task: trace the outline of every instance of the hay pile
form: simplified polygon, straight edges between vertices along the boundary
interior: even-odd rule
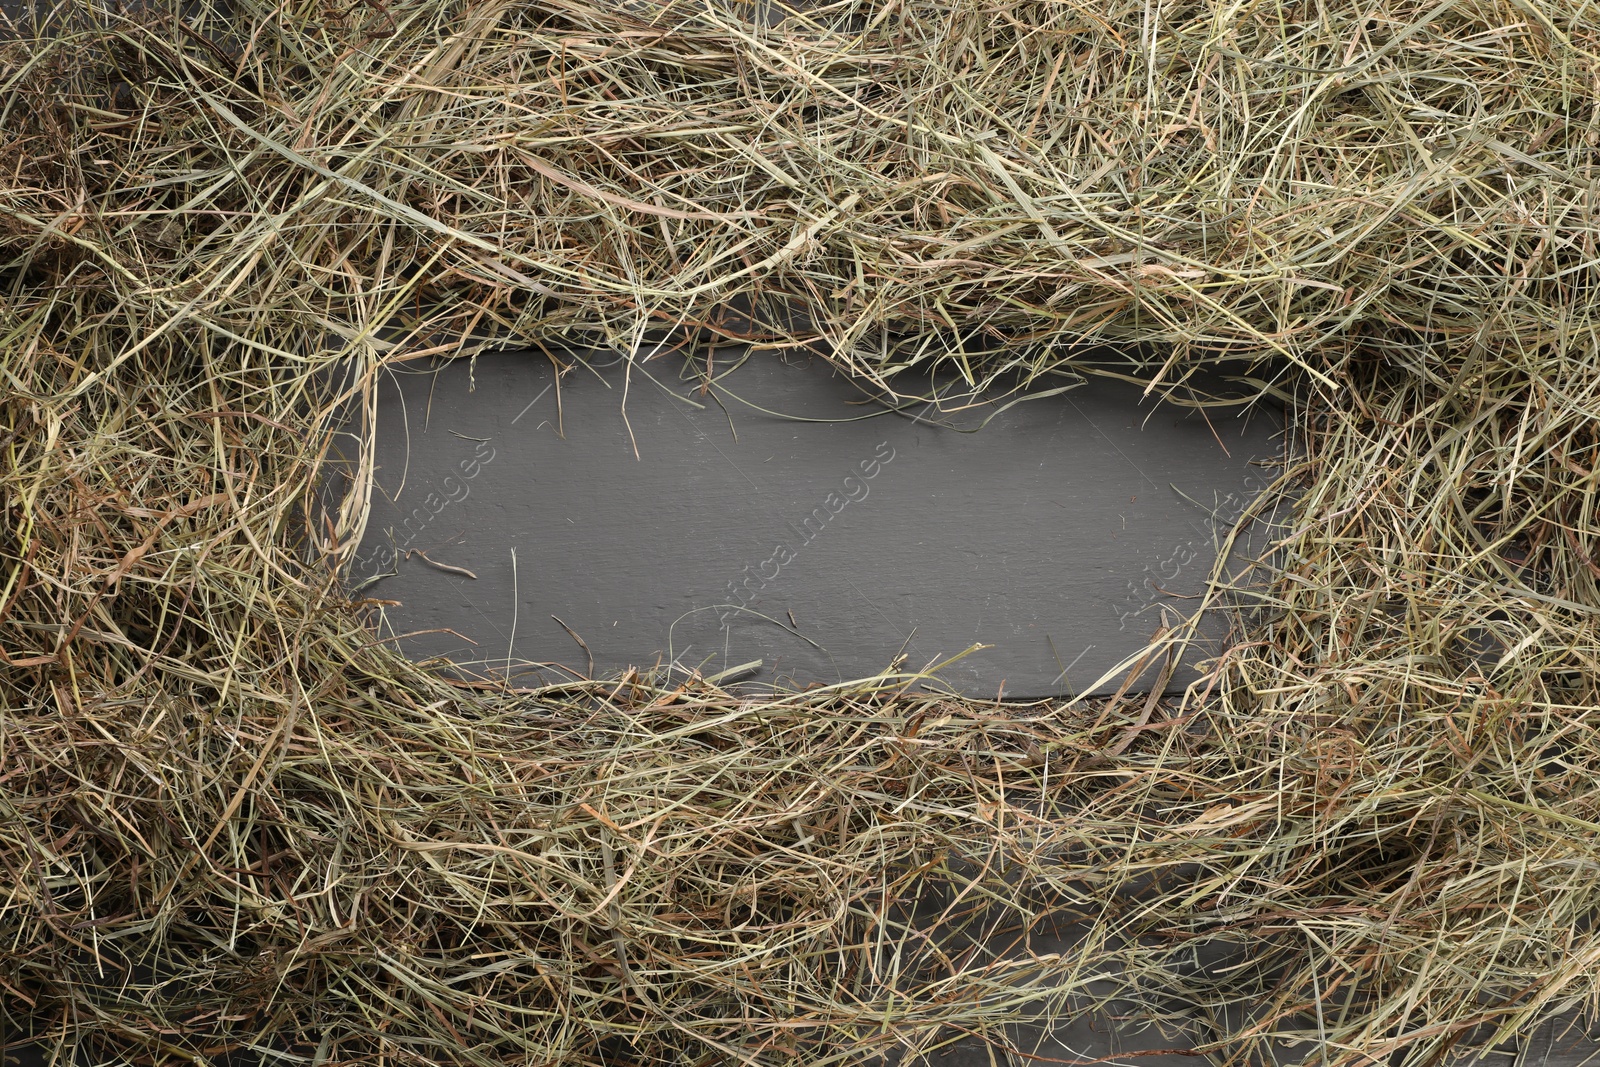
[[[1321,1063],[1429,1062],[1523,1032],[1552,1012],[1600,1009],[1600,743],[1597,274],[1600,8],[1573,0],[1228,1],[844,0],[810,10],[651,0],[368,0],[130,9],[84,0],[0,46],[0,998],[7,1020],[111,1062],[201,1061],[231,1051],[277,1063],[822,1063],[937,1043],[1114,994],[1188,1028],[1169,1040],[1241,1064],[1288,1038]],[[523,693],[449,683],[375,647],[337,577],[363,532],[360,494],[333,512],[320,505],[340,405],[368,403],[380,367],[481,336],[612,342],[728,330],[716,309],[736,297],[766,309],[767,345],[825,344],[840,364],[883,383],[911,364],[952,360],[976,379],[1062,368],[1086,342],[1141,345],[1158,389],[1211,359],[1255,359],[1259,389],[1293,396],[1303,451],[1278,484],[1295,510],[1247,640],[1175,711],[1133,698],[1101,706],[995,706],[905,695],[897,677],[751,704],[709,685],[634,678]],[[1030,955],[1030,937],[1076,920],[1083,935]]]

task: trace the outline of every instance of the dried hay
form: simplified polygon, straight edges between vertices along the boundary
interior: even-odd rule
[[[1430,1062],[1515,1034],[1600,993],[1597,695],[1597,189],[1600,8],[1573,0],[1374,0],[1374,4],[846,0],[805,11],[695,4],[392,0],[131,10],[85,0],[0,44],[0,374],[0,996],[11,1021],[112,1062],[191,1060],[273,1047],[275,1063],[820,1063],[922,1049],[1029,1014],[1049,1017],[1121,995],[1220,1061],[1245,1063],[1289,1038],[1321,1063]],[[711,684],[638,677],[527,692],[455,684],[374,646],[336,573],[362,535],[360,496],[333,513],[319,506],[340,404],[368,402],[380,367],[482,336],[620,344],[728,328],[717,310],[738,299],[764,310],[766,346],[824,344],[842,366],[884,384],[906,366],[946,360],[977,380],[1067,368],[1082,345],[1109,342],[1159,354],[1144,375],[1159,390],[1212,359],[1255,359],[1260,390],[1292,395],[1304,451],[1278,483],[1295,511],[1249,637],[1175,710],[1143,700],[1026,708],[909,695],[902,676],[752,703]],[[1087,931],[1055,955],[1028,952],[1031,934],[1075,920]],[[1203,948],[1246,962],[1197,967]]]

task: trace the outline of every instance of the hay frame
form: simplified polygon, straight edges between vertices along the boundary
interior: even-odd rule
[[[85,0],[17,22],[0,47],[0,928],[0,1012],[69,1055],[109,1062],[372,1064],[827,1063],[926,1053],[967,1034],[1003,1044],[1016,1020],[1123,1005],[1219,1063],[1254,1063],[1286,1047],[1318,1064],[1433,1063],[1520,1036],[1559,1012],[1600,1012],[1600,747],[1596,743],[1600,366],[1596,333],[1600,8],[1576,1],[839,0],[806,10],[674,0],[383,0],[126,6]],[[1243,357],[1258,391],[1291,399],[1302,448],[1261,505],[1292,509],[1242,640],[1175,707],[1139,697],[1015,706],[915,694],[904,674],[753,702],[707,681],[632,676],[529,691],[455,682],[376,644],[339,571],[362,538],[370,457],[345,505],[323,506],[339,419],[388,365],[499,339],[642,348],[662,336],[731,334],[717,309],[740,299],[758,311],[762,347],[822,345],[841,367],[891,393],[897,372],[941,362],[982,383],[1070,371],[1086,345],[1157,354],[1138,376],[1159,392],[1199,365]],[[1079,932],[1034,951],[1054,922]]]

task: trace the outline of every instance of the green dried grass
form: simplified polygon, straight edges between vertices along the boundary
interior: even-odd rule
[[[786,15],[717,5],[365,2],[346,8],[239,6],[129,15],[89,2],[4,48],[0,450],[0,989],[8,1016],[112,1062],[192,1058],[278,1041],[287,1063],[824,1062],[908,1049],[1124,998],[1218,1060],[1244,1063],[1289,1039],[1322,1063],[1432,1062],[1529,1029],[1553,1012],[1598,1009],[1597,520],[1596,178],[1599,10],[1573,0],[1420,4],[838,3]],[[1257,359],[1260,389],[1293,395],[1301,452],[1278,486],[1295,503],[1247,638],[1179,708],[1144,701],[1016,707],[907,695],[900,676],[762,702],[643,677],[527,692],[456,685],[376,647],[336,574],[362,536],[363,495],[326,514],[319,497],[343,405],[368,405],[379,369],[470,335],[637,346],[675,329],[728,333],[728,300],[764,309],[763,345],[824,344],[843,367],[884,384],[913,363],[955,362],[976,381],[1066,367],[1083,344],[1141,345],[1157,389],[1215,358]],[[1032,954],[1030,937],[1076,921],[1080,934]],[[1250,965],[1199,966],[1203,949]]]

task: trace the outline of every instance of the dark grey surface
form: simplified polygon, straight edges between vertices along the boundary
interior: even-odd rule
[[[906,670],[941,662],[977,643],[993,645],[942,670],[944,682],[971,695],[1039,696],[1115,687],[1101,676],[1141,649],[1166,613],[1170,620],[1201,590],[1227,526],[1274,473],[1258,465],[1281,451],[1281,415],[1263,407],[1198,412],[1145,399],[1125,381],[1059,379],[1068,391],[1018,403],[962,407],[959,397],[890,413],[817,357],[760,353],[738,368],[726,353],[712,364],[719,383],[703,396],[690,364],[677,354],[644,361],[596,353],[557,382],[550,358],[538,353],[504,352],[388,375],[378,388],[377,489],[352,579],[368,596],[401,602],[384,609],[383,628],[413,657],[442,656],[489,676],[543,662],[601,675],[670,663],[710,675],[761,659],[752,682],[800,686],[874,675],[903,655]],[[1214,653],[1227,625],[1216,619],[1189,661]],[[472,571],[476,579],[430,566],[429,561]]]
[[[912,1062],[930,1067],[1039,1067],[1043,1065],[1158,1067],[1198,1067],[1216,1061],[1210,1056],[1174,1055],[1167,1050],[1191,1048],[1208,1037],[1208,1030],[1202,1026],[1159,1028],[1131,1019],[1118,1018],[1083,1012],[1049,1025],[1027,1024],[1012,1028],[1003,1038],[1005,1045],[996,1048],[977,1039],[965,1039]],[[1484,1067],[1593,1067],[1600,1062],[1600,1040],[1586,1030],[1575,1012],[1545,1020],[1530,1033],[1478,1056],[1471,1061]],[[0,1055],[0,1067],[97,1067],[105,1061],[84,1053],[56,1058],[51,1045],[16,1043]],[[1303,1062],[1317,1051],[1307,1043],[1282,1050],[1272,1067]],[[274,1057],[241,1053],[228,1058],[226,1063],[244,1065],[283,1062]]]

